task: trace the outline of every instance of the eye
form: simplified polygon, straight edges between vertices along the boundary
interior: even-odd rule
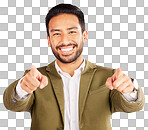
[[[76,31],[71,31],[68,33],[72,34],[76,33]]]
[[[61,34],[59,33],[54,33],[53,36],[57,36]]]

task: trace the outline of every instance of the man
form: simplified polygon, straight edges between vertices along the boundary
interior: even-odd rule
[[[120,68],[116,69],[116,70],[95,65],[84,59],[82,55],[83,45],[87,40],[88,33],[85,28],[84,16],[82,12],[78,7],[68,4],[59,4],[51,9],[48,13],[46,17],[46,21],[48,45],[51,47],[52,51],[56,58],[56,60],[51,63],[47,66],[42,67],[37,69],[32,65],[30,71],[26,70],[24,75],[21,79],[17,80],[13,83],[5,90],[4,97],[4,103],[7,109],[14,111],[27,111],[31,113],[32,121],[31,130],[102,130],[111,130],[110,117],[112,113],[117,112],[135,112],[140,110],[143,108],[145,100],[141,87],[133,83],[131,78],[130,78],[123,73]]]

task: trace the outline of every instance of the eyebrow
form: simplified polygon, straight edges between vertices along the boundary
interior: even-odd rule
[[[78,29],[78,27],[69,27],[71,28],[67,28],[67,30]]]
[[[49,32],[60,31],[60,29],[59,29],[53,29]]]
[[[69,27],[71,28],[67,28],[67,30],[78,29],[78,27]],[[53,29],[49,32],[60,31],[62,30],[59,29]]]

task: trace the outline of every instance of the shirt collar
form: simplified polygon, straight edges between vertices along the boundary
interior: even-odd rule
[[[75,74],[76,73],[80,71],[81,73],[84,69],[85,65],[85,58],[79,68],[75,70]],[[63,72],[59,66],[58,65],[55,59],[55,67],[58,73],[64,73],[66,72]]]

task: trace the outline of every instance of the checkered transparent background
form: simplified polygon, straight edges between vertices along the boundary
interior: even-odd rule
[[[48,45],[46,38],[45,17],[49,9],[57,4],[64,2],[65,3],[70,3],[76,5],[81,8],[85,15],[86,28],[89,34],[89,40],[84,46],[83,54],[85,58],[94,63],[103,66],[115,68],[121,67],[123,71],[131,77],[137,79],[145,94],[146,102],[144,109],[135,113],[117,113],[113,114],[111,120],[112,126],[112,130],[148,130],[148,0],[0,0],[0,130],[29,130],[31,122],[30,114],[25,112],[12,112],[6,110],[3,104],[3,93],[7,86],[14,81],[22,76],[25,70],[30,68],[33,63],[37,67],[47,65],[55,59],[49,46]]]

